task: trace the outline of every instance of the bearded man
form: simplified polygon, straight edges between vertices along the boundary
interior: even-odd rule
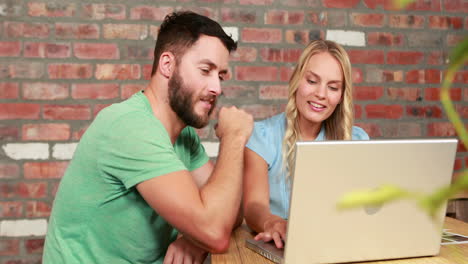
[[[177,12],[167,16],[160,27],[155,49],[152,77],[147,87],[123,102],[112,105],[102,110],[84,134],[62,179],[54,203],[44,248],[43,263],[113,263],[201,263],[208,252],[224,252],[228,247],[230,235],[240,208],[244,147],[252,131],[253,119],[250,115],[234,107],[220,109],[215,133],[220,141],[219,155],[215,166],[209,159],[194,129],[206,126],[215,107],[217,99],[221,92],[221,83],[228,73],[228,61],[230,52],[236,49],[237,45],[223,30],[218,23],[206,17],[190,12]]]

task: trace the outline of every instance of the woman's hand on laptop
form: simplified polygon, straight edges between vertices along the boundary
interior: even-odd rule
[[[276,215],[273,215],[267,219],[264,224],[264,231],[256,235],[254,239],[257,240],[261,240],[265,242],[269,242],[269,241],[273,240],[277,248],[284,248],[284,242],[286,238],[286,233],[287,221]]]

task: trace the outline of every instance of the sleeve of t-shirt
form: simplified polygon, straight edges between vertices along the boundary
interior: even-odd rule
[[[362,128],[355,126],[353,126],[352,131],[352,139],[355,140],[368,140],[370,139],[368,135]]]
[[[203,146],[200,141],[200,139],[198,135],[192,127],[188,127],[185,129],[187,129],[189,136],[191,140],[191,150],[190,148],[191,161],[190,165],[188,168],[189,171],[192,171],[198,168],[199,168],[209,161],[209,158]]]
[[[265,160],[267,164],[271,164],[274,157],[274,152],[271,148],[271,133],[268,133],[267,129],[265,126],[264,122],[255,122],[253,130],[250,138],[246,145],[246,147],[253,151]]]
[[[162,124],[153,117],[144,113],[132,112],[124,115],[113,122],[108,131],[108,136],[100,142],[99,150],[100,152],[98,165],[102,173],[110,179],[115,177],[122,182],[127,189],[143,181],[162,175],[177,171],[188,170],[176,154],[169,137]]]

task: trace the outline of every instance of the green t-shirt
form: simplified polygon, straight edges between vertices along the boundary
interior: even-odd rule
[[[175,171],[187,170],[191,171],[200,167],[207,162],[208,158],[194,129],[190,127],[183,129],[174,146],[161,122],[154,116],[150,104],[143,93],[139,92],[124,102],[112,105],[101,112],[87,130],[80,141],[68,168],[62,179],[55,199],[46,237],[43,259],[43,264],[94,263],[114,264],[125,263],[162,263],[168,246],[176,237],[177,231],[171,226],[149,206],[136,189],[137,184],[146,180]]]

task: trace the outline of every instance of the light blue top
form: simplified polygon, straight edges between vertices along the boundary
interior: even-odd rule
[[[291,186],[289,181],[286,178],[285,172],[282,165],[282,143],[286,127],[286,121],[285,114],[281,113],[268,119],[256,122],[251,136],[246,146],[250,149],[255,152],[265,160],[268,166],[268,171],[270,198],[270,209],[272,214],[277,215],[285,219],[288,219]],[[365,131],[358,127],[354,126],[352,130],[352,140],[367,140],[370,138]],[[325,131],[323,125],[316,139],[319,141],[325,140]]]

